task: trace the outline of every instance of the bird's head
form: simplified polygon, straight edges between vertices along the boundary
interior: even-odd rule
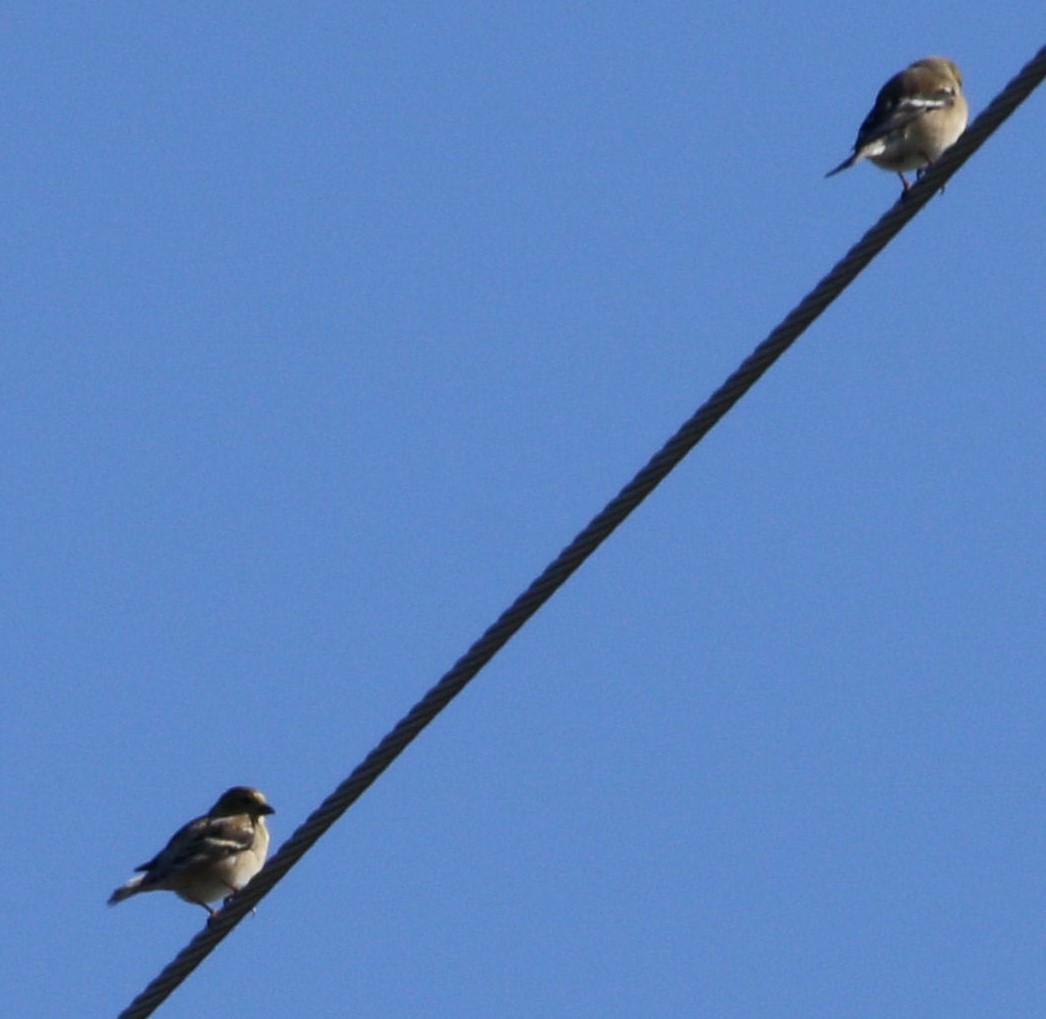
[[[274,808],[270,806],[262,792],[255,788],[243,786],[237,786],[225,791],[208,813],[210,817],[222,817],[247,814],[254,818],[275,813]]]

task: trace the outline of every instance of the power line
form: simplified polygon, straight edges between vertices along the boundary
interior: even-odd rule
[[[1046,76],[1046,49],[1045,45],[960,137],[901,199],[873,226],[631,480],[530,585],[287,840],[250,884],[233,898],[210,925],[203,929],[120,1015],[119,1019],[143,1019],[151,1014],[421,732],[650,493],[933,196]]]

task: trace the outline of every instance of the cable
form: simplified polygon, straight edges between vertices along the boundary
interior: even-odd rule
[[[288,839],[242,892],[236,895],[209,926],[203,929],[120,1015],[119,1019],[143,1019],[151,1014],[372,783],[651,492],[932,197],[1046,76],[1046,49],[1045,45],[965,132],[897,203],[871,228],[632,479],[529,586]]]

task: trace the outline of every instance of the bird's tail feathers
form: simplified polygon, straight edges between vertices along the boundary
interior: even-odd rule
[[[852,166],[857,162],[859,157],[857,153],[855,152],[833,169],[826,173],[825,178],[830,177]]]
[[[114,890],[108,900],[108,905],[113,906],[136,894],[142,890],[141,886],[144,875],[137,875],[129,880],[127,883]]]

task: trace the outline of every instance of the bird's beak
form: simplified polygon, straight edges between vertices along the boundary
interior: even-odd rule
[[[271,806],[267,804],[259,805],[257,809],[258,814],[263,815],[275,814],[275,809]]]

